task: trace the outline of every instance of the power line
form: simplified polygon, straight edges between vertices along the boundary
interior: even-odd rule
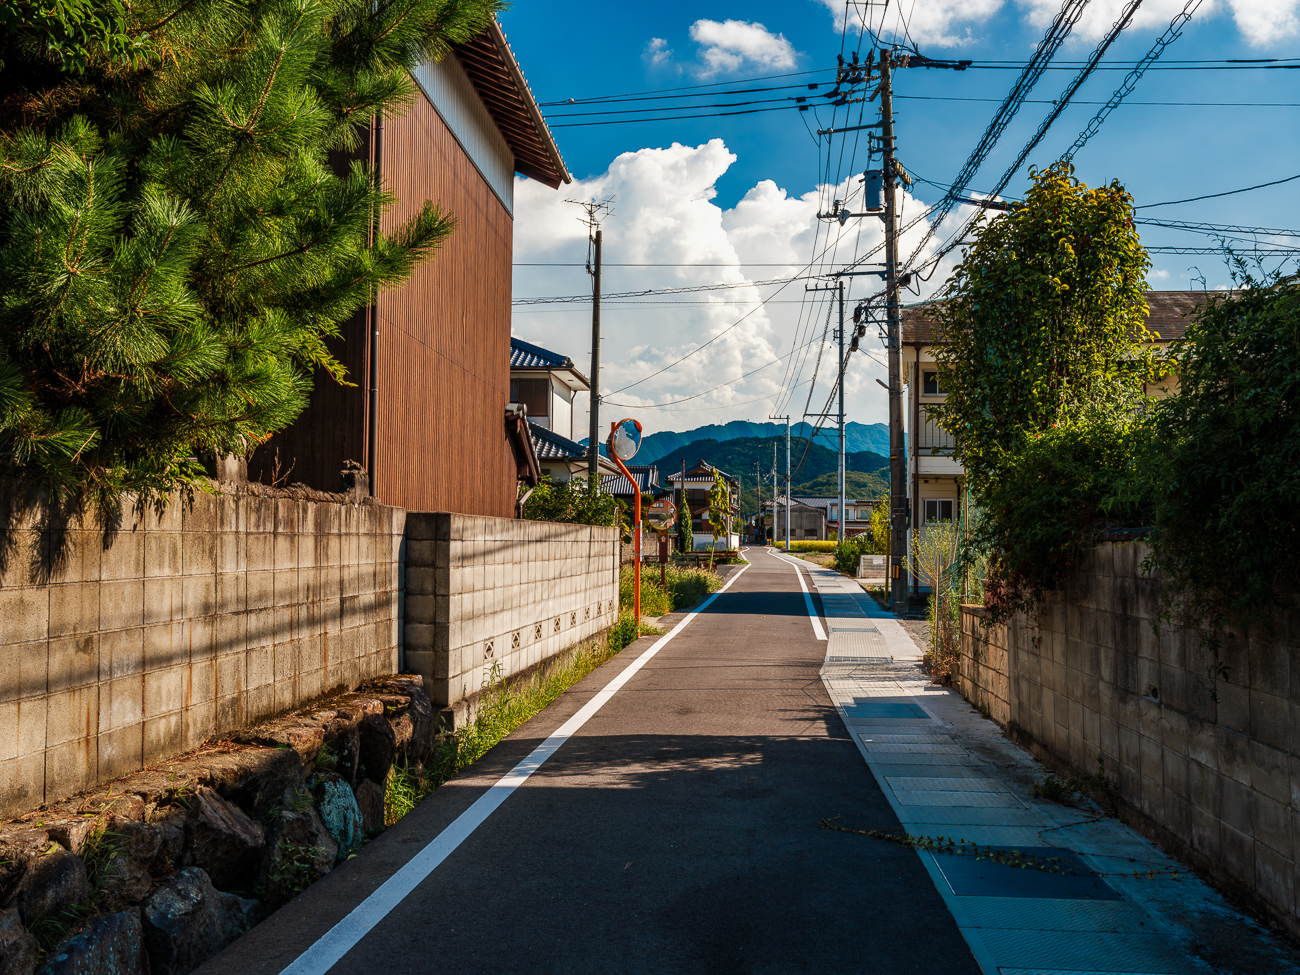
[[[646,289],[638,291],[604,294],[601,300],[625,298],[633,298],[656,295],[695,293],[716,290],[727,290],[753,287],[780,286],[784,287],[794,281],[816,277],[812,275],[797,275],[792,277],[757,281],[727,282],[667,289]],[[520,307],[538,304],[547,304],[585,302],[590,300],[590,295],[565,295],[563,296],[541,296],[526,298],[512,299],[512,307]]]
[[[1229,196],[1262,188],[1279,185],[1300,179],[1300,173],[1286,178],[1213,194],[1207,194],[1190,198],[1145,205],[1135,207],[1135,209],[1141,209],[1192,202]]]
[[[1134,89],[1139,79],[1161,55],[1167,47],[1181,35],[1182,28],[1190,19],[1203,0],[1187,0],[1186,6],[1172,19],[1169,26],[1147,53],[1129,72],[1107,102],[1085,126],[1069,149],[1063,154],[1062,159],[1069,161],[1100,128],[1108,116]]]

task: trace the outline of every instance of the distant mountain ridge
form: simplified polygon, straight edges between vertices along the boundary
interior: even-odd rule
[[[712,439],[696,440],[667,454],[655,461],[660,469],[660,483],[666,485],[668,476],[684,463],[689,468],[703,460],[733,476],[752,483],[756,464],[769,480],[773,457],[773,439],[769,437],[740,437],[722,441]],[[837,471],[838,463],[836,452],[816,443],[810,445],[802,438],[792,440],[791,462],[796,467],[795,480],[796,485]],[[846,470],[877,475],[887,470],[888,458],[871,451],[846,452]],[[777,469],[783,477],[785,464],[784,437],[782,435],[776,453]]]
[[[786,428],[782,423],[736,420],[723,424],[712,424],[685,431],[668,431],[652,433],[644,437],[636,458],[637,464],[650,464],[694,442],[707,440],[721,442],[744,438],[770,438],[779,436],[783,442]],[[889,431],[886,423],[865,424],[851,421],[845,424],[847,453],[868,452],[886,457],[889,453]],[[790,427],[792,436],[806,436],[812,431],[812,425],[801,422]],[[829,444],[827,427],[822,427],[817,444]]]

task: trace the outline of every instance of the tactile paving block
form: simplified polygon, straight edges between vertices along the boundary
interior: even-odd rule
[[[910,775],[886,777],[886,782],[895,792],[904,791],[949,791],[999,793],[1011,794],[998,780],[980,776],[968,777],[945,777],[931,775],[928,769],[924,775],[914,772]]]
[[[995,847],[1005,854],[1039,858],[1060,870],[1056,872],[1011,864],[974,856],[943,853],[934,853],[935,861],[954,894],[987,897],[1020,898],[1037,898],[1059,900],[1120,900],[1120,895],[1082,861],[1077,854],[1051,847]]]

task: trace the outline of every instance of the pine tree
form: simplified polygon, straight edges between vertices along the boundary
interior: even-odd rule
[[[146,502],[201,482],[200,452],[244,454],[293,421],[305,406],[317,367],[346,382],[343,369],[326,346],[344,321],[383,289],[398,285],[453,232],[454,217],[429,201],[406,225],[388,236],[375,232],[393,198],[361,162],[337,163],[357,154],[377,113],[398,111],[415,92],[410,69],[483,32],[499,0],[164,0],[125,7],[128,36],[147,39],[146,54],[124,59],[119,35],[89,46],[83,69],[71,70],[47,39],[0,21],[6,95],[0,101],[0,444],[19,468],[63,496],[87,494],[113,505],[127,492]]]

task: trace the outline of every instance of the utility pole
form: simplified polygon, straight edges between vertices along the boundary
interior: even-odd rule
[[[901,382],[901,346],[898,277],[896,187],[896,167],[892,109],[892,54],[883,50],[880,61],[881,81],[881,106],[885,223],[885,262],[890,450],[891,539],[890,544],[890,591],[891,607],[896,614],[908,609],[907,528],[906,460],[904,453],[902,389]]]
[[[839,527],[838,540],[843,543],[846,539],[845,492],[845,469],[846,465],[845,446],[845,400],[844,389],[847,364],[845,357],[844,283],[841,278],[838,282],[838,310],[839,314],[838,345],[839,357],[838,390],[838,497]]]
[[[769,415],[769,419],[776,420],[784,420],[786,424],[785,442],[786,446],[786,469],[784,497],[785,501],[785,549],[789,552],[791,536],[790,531],[791,502],[790,498],[791,486],[791,454],[790,431],[790,416],[773,416]],[[774,496],[774,530],[775,528],[775,494]]]
[[[592,343],[589,412],[588,474],[590,490],[594,492],[598,484],[598,466],[600,435],[599,420],[599,381],[600,313],[602,260],[602,232],[599,224],[603,216],[612,212],[610,205],[611,199],[602,202],[565,200],[580,206],[586,211],[586,218],[578,219],[589,227],[589,244],[594,250],[594,265],[590,249],[586,268],[593,278]]]

